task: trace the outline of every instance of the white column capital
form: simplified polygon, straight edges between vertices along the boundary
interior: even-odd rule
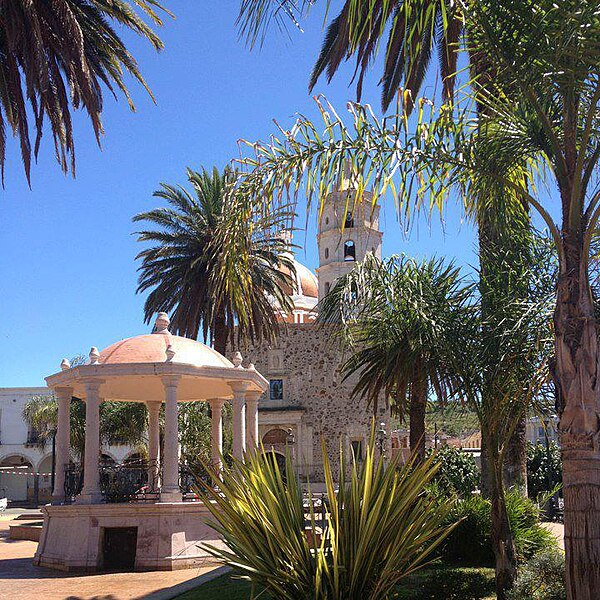
[[[81,380],[84,385],[86,393],[86,397],[92,394],[98,395],[100,388],[105,381],[104,379],[94,378],[89,378]]]
[[[67,386],[60,386],[52,388],[53,392],[58,399],[67,398],[71,400],[73,393],[73,387]]]
[[[182,376],[176,375],[167,375],[169,376],[164,376],[161,378],[163,385],[165,389],[170,388],[177,388],[180,380]]]
[[[247,403],[258,402],[260,398],[263,394],[264,392],[260,391],[252,390],[246,392],[246,401]]]
[[[229,381],[227,382],[234,394],[234,396],[238,396],[243,394],[247,391],[250,384],[246,381],[237,381]]]

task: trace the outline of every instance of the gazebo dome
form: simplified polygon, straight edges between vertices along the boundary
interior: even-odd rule
[[[204,400],[215,398],[232,399],[236,385],[244,385],[250,391],[263,392],[269,384],[251,365],[243,368],[241,354],[237,353],[232,362],[215,350],[198,341],[170,334],[167,313],[159,313],[152,333],[137,336],[121,340],[109,346],[100,353],[94,346],[90,352],[90,359],[87,364],[71,366],[65,358],[61,364],[61,372],[45,378],[49,386],[71,386],[76,397],[85,397],[87,384],[92,378],[100,382],[102,398],[106,400],[147,402],[152,401],[162,401],[164,397],[164,379],[170,377],[177,377],[177,402]]]
[[[198,341],[170,334],[169,332],[156,332],[151,334],[141,335],[119,341],[109,346],[100,352],[99,363],[104,364],[147,363],[160,363],[165,361],[167,357],[167,351],[174,353],[170,362],[175,363],[191,365],[199,367],[209,366],[214,367],[233,367],[232,363],[217,351]]]

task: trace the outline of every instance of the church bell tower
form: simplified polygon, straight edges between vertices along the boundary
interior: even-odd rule
[[[319,255],[318,284],[318,296],[319,302],[329,292],[339,277],[349,272],[356,261],[362,261],[368,252],[372,252],[377,258],[381,259],[383,234],[379,227],[379,219],[380,205],[372,205],[372,193],[366,190],[361,197],[356,198],[356,192],[346,174],[341,180],[336,190],[331,193],[324,203],[324,207],[320,218],[317,239]]]

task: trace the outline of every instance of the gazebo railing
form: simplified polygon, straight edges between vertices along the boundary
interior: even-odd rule
[[[100,478],[100,488],[102,493],[103,501],[107,503],[152,503],[160,501],[160,490],[159,485],[161,470],[161,465],[153,465],[148,461],[136,461],[120,464],[103,464],[99,466]],[[205,479],[209,476],[200,468],[195,468],[186,463],[181,463],[179,469],[179,482],[183,501],[197,501],[198,498],[194,490],[198,487],[200,479]],[[81,492],[83,487],[83,467],[78,464],[69,464],[65,470],[65,503],[69,504],[74,502]]]

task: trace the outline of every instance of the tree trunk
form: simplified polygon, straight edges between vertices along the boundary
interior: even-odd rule
[[[227,351],[227,345],[229,334],[226,323],[225,312],[222,306],[216,313],[213,321],[212,336],[214,349],[221,354],[225,355]]]
[[[420,460],[424,460],[426,447],[425,442],[425,418],[427,398],[427,381],[422,381],[420,371],[412,385],[409,412],[410,449],[412,453],[417,455]],[[420,366],[416,364],[416,369],[420,370]]]
[[[499,458],[495,452],[491,451],[488,457],[490,467],[491,495],[491,531],[492,545],[496,561],[495,570],[497,600],[505,600],[507,591],[512,587],[516,578],[516,553],[506,507],[504,488],[502,477],[502,467],[499,463]]]
[[[556,340],[555,382],[560,388],[560,397],[564,406],[559,425],[563,464],[563,479],[567,596],[569,600],[590,600],[598,598],[600,587],[600,399],[598,366],[599,354],[597,328],[586,265],[583,255],[582,232],[570,232],[563,228],[564,259],[558,284],[557,303],[554,320]],[[565,210],[563,197],[563,215]]]
[[[506,489],[514,489],[519,491],[523,496],[527,497],[527,451],[526,428],[526,418],[524,415],[519,421],[511,438],[508,444],[503,467],[504,485]]]

